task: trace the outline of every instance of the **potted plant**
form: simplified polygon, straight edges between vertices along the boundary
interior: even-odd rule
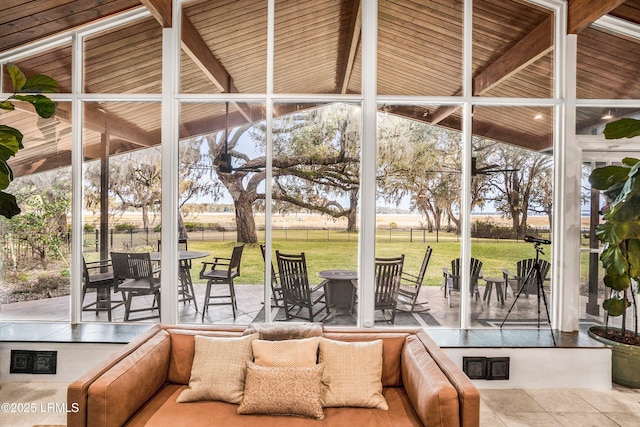
[[[597,227],[596,234],[598,238],[604,245],[600,259],[605,270],[604,282],[608,290],[603,306],[606,313],[605,327],[593,327],[589,329],[589,335],[612,346],[612,379],[616,383],[630,387],[640,388],[640,339],[638,333],[638,317],[636,296],[640,279],[640,159],[624,158],[621,165],[613,165],[597,168],[590,174],[590,182],[593,187],[604,192],[609,202],[603,213],[604,222]],[[640,120],[626,118],[608,124],[604,131],[606,139],[615,139],[640,135]],[[620,328],[609,327],[610,317],[620,318]],[[627,317],[630,307],[633,314],[631,326],[628,321]]]
[[[13,101],[22,101],[31,104],[39,116],[43,118],[51,118],[55,112],[55,106],[54,102],[41,93],[54,93],[58,91],[58,83],[49,76],[41,75],[35,75],[27,78],[21,70],[14,64],[8,64],[6,67],[13,86],[13,94],[5,100],[0,102],[0,109],[9,110],[16,110]],[[19,130],[6,125],[0,124],[0,215],[10,218],[19,213],[20,209],[14,196],[4,191],[13,179],[13,173],[8,163],[9,159],[17,154],[20,149],[24,148],[22,143],[23,135]]]

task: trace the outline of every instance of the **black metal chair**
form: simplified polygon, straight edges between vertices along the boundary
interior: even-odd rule
[[[220,257],[215,257],[213,262],[202,262],[202,269],[200,272],[200,279],[207,279],[204,303],[202,311],[202,321],[204,321],[205,314],[208,310],[208,307],[214,305],[231,305],[234,319],[236,318],[237,305],[234,284],[234,279],[240,275],[240,271],[241,261],[244,245],[240,245],[234,247],[230,258]],[[214,285],[227,285],[230,293],[220,295],[211,293]],[[229,301],[215,302],[211,302],[212,299],[224,299]]]
[[[326,299],[326,292],[324,282],[314,287],[311,287],[308,280],[308,275],[305,256],[304,252],[297,254],[286,254],[276,251],[276,257],[278,266],[278,270],[283,296],[284,307],[287,320],[293,317],[305,319],[314,322],[316,317],[322,310],[326,310],[326,314],[320,321],[324,320],[329,314],[329,309]],[[302,314],[304,309],[306,309],[306,315]],[[291,312],[297,308],[294,314]]]
[[[447,297],[449,307],[451,307],[451,291],[460,291],[461,270],[460,272],[461,259],[458,258],[451,261],[451,272],[447,268],[443,268],[443,285],[445,297]],[[470,262],[470,287],[469,291],[471,296],[475,295],[477,301],[479,298],[478,279],[482,278],[482,261],[471,257]]]
[[[132,319],[133,320],[145,320],[155,318],[160,318],[160,309],[161,305],[160,292],[160,277],[156,276],[149,253],[120,253],[112,252],[111,256],[114,274],[114,283],[117,291],[123,292],[125,296],[125,315],[124,320],[129,322],[131,313],[157,310],[157,315]],[[142,297],[153,296],[153,301],[149,307],[132,308],[133,297]]]
[[[416,306],[419,306],[418,311],[426,309],[423,304],[417,304],[418,295],[421,289],[426,271],[433,249],[429,246],[428,246],[425,253],[420,269],[417,275],[416,275],[403,271],[399,291],[399,302],[406,302],[410,307],[410,312],[416,311]]]
[[[530,270],[534,267],[536,260],[535,258],[529,258],[527,259],[522,259],[516,263],[516,274],[511,273],[510,271],[506,269],[502,270],[505,283],[504,294],[505,299],[507,295],[507,288],[511,287],[513,295],[516,295],[522,287],[522,291],[527,297],[531,294],[537,295],[537,286],[536,275],[533,273],[525,283],[526,277]],[[545,260],[539,259],[540,271],[542,279],[546,280],[552,264]]]
[[[386,258],[375,258],[375,310],[382,310],[384,319],[394,325],[397,306],[399,289],[401,281],[404,259],[404,254],[398,257]],[[385,314],[386,310],[390,311],[390,315],[388,319]]]
[[[273,303],[272,302],[271,307],[284,308],[282,288],[279,282],[278,272],[276,272],[272,261],[270,262],[271,270],[271,278],[270,278]],[[266,264],[266,255],[265,246],[261,244],[260,247],[263,258]]]
[[[96,294],[96,301],[82,306],[82,311],[94,311],[97,317],[101,311],[106,311],[108,316],[108,321],[112,322],[112,311],[124,304],[125,297],[123,292],[121,300],[112,300],[112,291],[115,287],[114,280],[114,275],[110,260],[103,260],[87,263],[83,256],[83,303],[88,290],[95,290]]]

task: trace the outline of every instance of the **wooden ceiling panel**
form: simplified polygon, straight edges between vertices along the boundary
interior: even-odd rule
[[[45,0],[19,1],[3,0],[0,4],[0,27],[2,31],[0,35],[0,52],[5,51],[36,40],[63,32],[111,15],[136,7],[140,6],[139,0]]]
[[[640,41],[634,41],[626,39],[593,29],[589,28],[578,34],[577,79],[577,97],[582,98],[625,99],[640,98],[640,82],[637,78],[640,73]]]

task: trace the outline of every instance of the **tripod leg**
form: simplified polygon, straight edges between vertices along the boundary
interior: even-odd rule
[[[502,328],[512,310],[516,304],[525,287],[528,282],[532,277],[533,273],[535,272],[533,267],[527,272],[518,292],[516,296],[515,294],[514,300],[500,326],[500,328]]]
[[[554,347],[556,346],[556,342],[551,323],[550,318],[546,296],[544,292],[543,284],[543,280],[541,276],[541,273],[538,266],[538,294],[542,293],[542,298],[545,308],[547,320],[549,325],[549,329],[551,334]],[[539,304],[538,306],[538,317],[540,311]],[[539,316],[538,321],[539,323]]]

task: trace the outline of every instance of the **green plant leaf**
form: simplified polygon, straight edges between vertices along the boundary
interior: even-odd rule
[[[43,95],[15,95],[14,98],[23,101],[27,102],[33,105],[38,115],[43,118],[49,118],[53,116],[55,112],[55,104],[52,100],[47,97]]]
[[[0,214],[8,219],[10,219],[21,212],[16,199],[13,195],[0,191]]]
[[[609,166],[600,167],[593,170],[589,178],[590,184],[595,188],[601,190],[606,190],[616,184],[623,182],[627,180],[630,169],[629,167],[611,165]]]
[[[640,277],[640,241],[638,238],[634,238],[627,241],[627,256],[629,267],[629,276],[636,278]]]
[[[13,173],[7,162],[4,160],[0,160],[0,190],[5,190],[13,179]]]
[[[637,164],[640,163],[640,159],[628,157],[624,157],[621,162],[626,165],[630,167],[632,167]]]
[[[1,102],[0,103],[0,109],[8,110],[12,111],[15,110],[15,106],[8,100]]]
[[[628,276],[624,275],[616,275],[606,274],[603,279],[606,286],[610,288],[618,291],[622,291],[626,289],[630,286],[630,280]]]
[[[16,154],[18,150],[23,148],[22,142],[23,138],[23,134],[18,130],[12,127],[4,125],[0,125],[0,145],[13,152],[12,156]]]
[[[619,298],[609,298],[603,302],[603,308],[607,311],[609,315],[615,317],[623,315],[626,309],[624,300]]]
[[[637,195],[626,192],[626,198],[622,199],[622,193],[619,197],[619,201],[615,205],[611,207],[610,214],[610,219],[620,223],[627,223],[636,219],[637,219],[640,214],[640,197]]]
[[[23,72],[14,64],[11,63],[7,65],[7,70],[10,76],[13,86],[15,92],[19,92],[22,88],[27,80]]]
[[[611,222],[608,222],[600,224],[596,227],[596,235],[599,240],[605,243],[612,245],[616,245],[620,243],[624,238],[626,231],[624,227],[615,223]]]
[[[33,93],[57,93],[59,89],[58,84],[54,79],[48,76],[44,75],[36,75],[28,78],[25,83],[21,90],[22,92]]]
[[[640,120],[629,118],[623,118],[607,124],[604,130],[604,135],[606,139],[610,139],[631,138],[640,135]]]
[[[604,248],[600,258],[606,271],[607,275],[620,276],[626,276],[628,269],[628,262],[624,255],[620,246],[618,245],[609,245]]]

